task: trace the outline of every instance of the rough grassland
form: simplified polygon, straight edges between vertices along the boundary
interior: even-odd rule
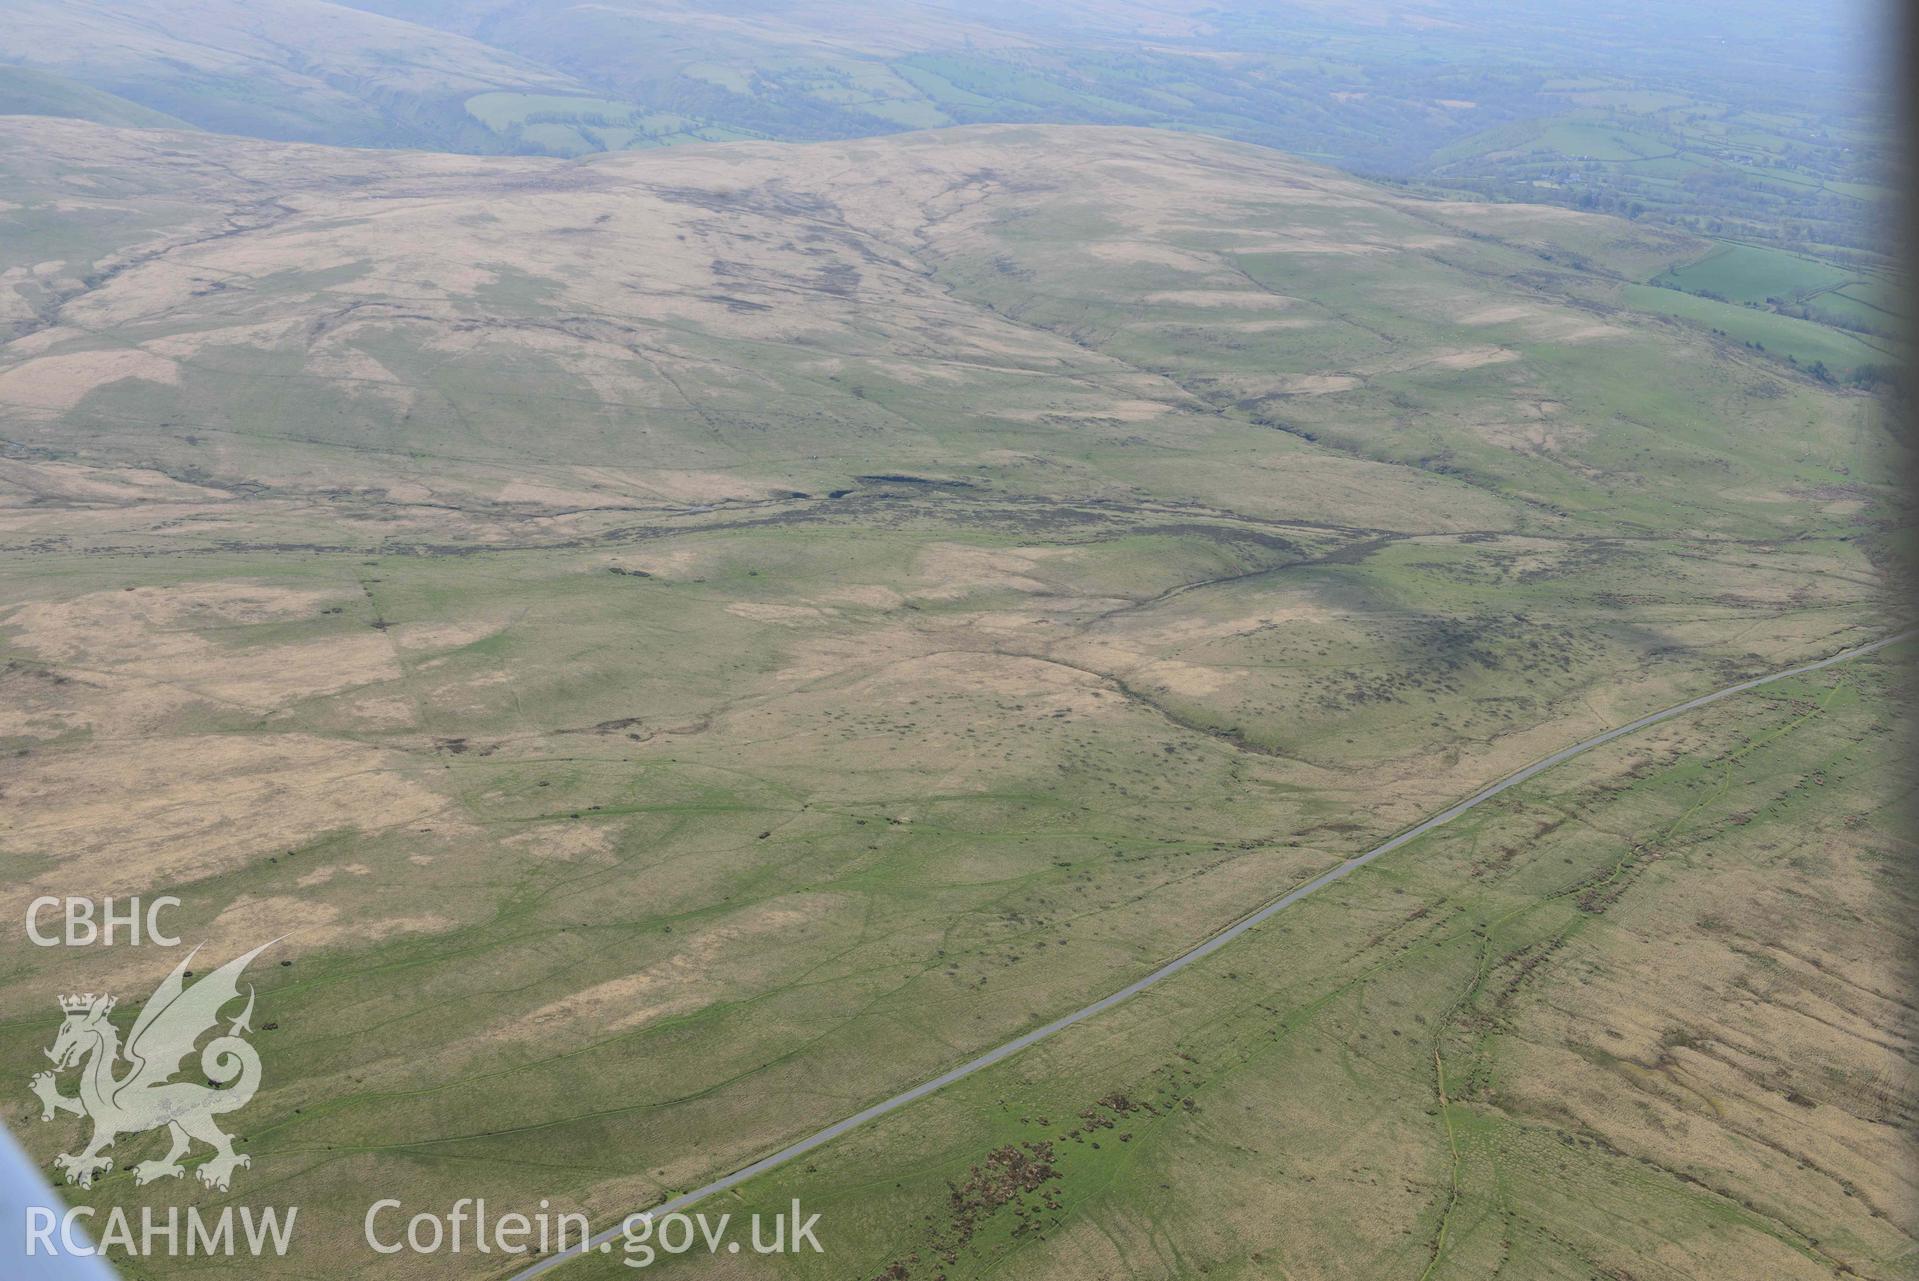
[[[1895,456],[1874,403],[1631,309],[1623,285],[1700,254],[1699,243],[1569,212],[1420,201],[1244,146],[1123,130],[987,129],[803,148],[742,145],[559,162],[338,151],[40,122],[2,149],[6,344],[0,348],[0,916],[42,893],[177,893],[181,932],[222,956],[288,934],[260,986],[265,1087],[243,1116],[254,1165],[230,1193],[304,1206],[296,1254],[253,1275],[473,1276],[469,1260],[368,1257],[358,1238],[368,1194],[623,1212],[723,1171],[1120,985],[1267,897],[1532,758],[1658,705],[1891,631]],[[1479,954],[1468,927],[1405,980],[1391,1124],[1421,1128],[1388,1180],[1397,1218],[1322,1201],[1310,1248],[1347,1260],[1352,1223],[1416,1259],[1433,1230],[1429,1049],[1465,1075],[1476,1052],[1445,1013]],[[172,960],[146,949],[55,956],[10,937],[0,978],[0,1071],[24,1083],[53,1034],[57,991],[146,992]],[[1391,917],[1347,896],[1312,907],[1327,932],[1298,971],[1309,987]],[[1344,1068],[1302,1081],[1298,1104],[1329,1125],[1374,1115]],[[1559,921],[1558,880],[1519,877],[1474,911],[1539,906],[1511,936]],[[176,1204],[198,1184],[132,1187],[135,1139],[85,1200]],[[43,1161],[77,1141],[21,1091],[6,1117]],[[1260,1213],[1258,1164],[1226,1164],[1196,1190]],[[1346,1188],[1354,1165],[1307,1145],[1299,1174]],[[1654,804],[1612,829],[1643,845],[1667,812]],[[859,1249],[878,1268],[914,1240],[878,1235]],[[1722,1151],[1699,1159],[1719,1188],[1743,1169]],[[1619,953],[1610,981],[1639,982],[1645,961]],[[1244,1089],[1290,1091],[1289,1075],[1258,1070]],[[1474,889],[1442,864],[1430,893]],[[1601,841],[1566,873],[1621,856]],[[1552,1091],[1555,1064],[1514,1085]]]
[[[1906,1146],[1915,1101],[1908,980],[1914,886],[1892,797],[1910,784],[1888,765],[1902,671],[1879,661],[1752,694],[1597,752],[1386,858],[1129,1004],[706,1207],[709,1216],[770,1214],[796,1197],[820,1215],[824,1256],[660,1259],[664,1275],[921,1277],[1175,1275],[1322,1277],[1805,1277],[1906,1275],[1916,1192]],[[581,1278],[629,1274],[618,1255],[573,1265]]]

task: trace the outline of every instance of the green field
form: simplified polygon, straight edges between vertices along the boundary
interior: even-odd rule
[[[715,126],[678,114],[650,111],[633,103],[586,97],[489,92],[466,100],[466,112],[498,135],[525,148],[561,156],[698,142],[723,142],[751,136],[735,130]]]
[[[1808,368],[1817,361],[1839,378],[1867,365],[1897,365],[1902,358],[1893,342],[1747,306],[1739,306],[1653,286],[1628,285],[1622,290],[1627,305],[1692,322]]]
[[[1900,363],[1905,333],[1905,296],[1891,278],[1875,273],[1852,272],[1830,261],[1739,243],[1723,243],[1700,260],[1665,271],[1650,283],[1717,301],[1759,306],[1784,318],[1808,322],[1855,337],[1858,344],[1886,353],[1883,358],[1865,358],[1889,365]],[[1802,328],[1755,326],[1747,319],[1734,330],[1745,341],[1769,342],[1793,353],[1833,347],[1829,339],[1819,340]],[[1840,344],[1839,359],[1859,359],[1849,344]],[[1811,356],[1832,363],[1826,355]]]
[[[1674,149],[1655,138],[1603,125],[1571,121],[1556,121],[1543,126],[1537,137],[1537,146],[1557,151],[1571,158],[1618,162],[1648,160],[1674,156]]]
[[[1802,299],[1860,282],[1859,276],[1826,262],[1751,245],[1733,243],[1719,245],[1700,260],[1669,270],[1650,283],[1686,292],[1715,296],[1718,300],[1736,303],[1764,303],[1773,298]]]
[[[546,94],[489,93],[474,96],[465,102],[466,110],[490,128],[502,132],[529,119],[553,116],[572,118],[604,117],[610,120],[625,120],[642,112],[635,104],[602,99]]]

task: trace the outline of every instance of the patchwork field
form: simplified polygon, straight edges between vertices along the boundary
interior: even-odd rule
[[[265,1083],[240,1132],[254,1163],[229,1193],[131,1181],[137,1143],[79,1200],[128,1205],[271,1199],[304,1207],[296,1251],[250,1276],[506,1276],[510,1261],[366,1255],[359,1220],[370,1197],[584,1207],[602,1223],[714,1176],[1126,983],[1272,896],[1544,753],[1685,697],[1897,631],[1898,444],[1879,403],[1647,310],[1635,285],[1707,252],[1696,238],[1569,210],[1424,199],[1238,144],[1125,129],[992,127],[800,147],[753,143],[559,160],[367,152],[0,120],[0,276],[11,338],[0,350],[0,915],[41,894],[178,894],[177,930],[221,960],[284,934],[258,981]],[[1905,1010],[1885,1001],[1901,915],[1888,854],[1890,665],[1828,676],[1630,741],[1391,861],[1170,987],[758,1189],[833,1203],[834,1275],[991,1271],[1011,1248],[1034,1275],[1208,1267],[1294,1276],[1482,1275],[1500,1249],[1529,1252],[1527,1275],[1675,1275],[1670,1250],[1783,1276],[1809,1259],[1893,1277],[1909,1253],[1910,1189],[1888,1153],[1911,1105]],[[175,958],[143,949],[51,956],[10,936],[0,977],[0,1069],[25,1082],[57,1026],[57,991],[149,992]],[[1044,1243],[1018,1234],[1010,1200],[952,1226],[945,1183],[1023,1143],[1054,1143]],[[1747,1053],[1805,1026],[1782,967],[1859,1028],[1802,1080]],[[1144,1178],[1223,1205],[1168,1236],[1129,1209]],[[7,1120],[42,1162],[76,1145],[78,1122],[45,1123],[23,1087]],[[1885,952],[1844,953],[1839,912],[1871,922]],[[1716,987],[1645,987],[1669,952]],[[1571,1209],[1551,1200],[1595,1170],[1610,1192]],[[1596,1084],[1622,1081],[1645,1097],[1614,1116]],[[1772,903],[1813,932],[1787,955]],[[186,1264],[142,1261],[127,1276],[189,1276]]]
[[[1901,365],[1904,350],[1891,339],[1842,330],[1789,315],[1650,286],[1629,286],[1624,294],[1634,305],[1703,327],[1709,332],[1750,346],[1754,351],[1779,357],[1812,371],[1816,366],[1827,380],[1852,379],[1863,371],[1898,369]]]
[[[1638,301],[1647,308],[1693,319],[1811,367],[1816,362],[1834,376],[1846,376],[1861,368],[1888,372],[1903,365],[1908,318],[1903,294],[1890,278],[1871,271],[1847,270],[1827,261],[1744,244],[1719,244],[1699,260],[1670,269],[1652,280],[1652,285],[1697,296],[1683,301],[1642,289]]]

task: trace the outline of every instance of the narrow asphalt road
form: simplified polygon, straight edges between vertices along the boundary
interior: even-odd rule
[[[1151,972],[1103,998],[996,1047],[940,1075],[841,1120],[706,1185],[675,1197],[647,1211],[657,1220],[781,1166],[862,1125],[915,1102],[1115,1006],[1215,952],[1293,904],[1510,789],[1571,758],[1619,738],[1737,694],[1862,657],[1918,635],[1919,630],[1910,630],[1815,661],[1735,684],[1636,719],[1541,758],[1450,807],[1273,900]],[[610,1251],[622,1236],[623,1223],[599,1233],[583,1244],[553,1255],[514,1274],[509,1281],[538,1276],[590,1251]]]

